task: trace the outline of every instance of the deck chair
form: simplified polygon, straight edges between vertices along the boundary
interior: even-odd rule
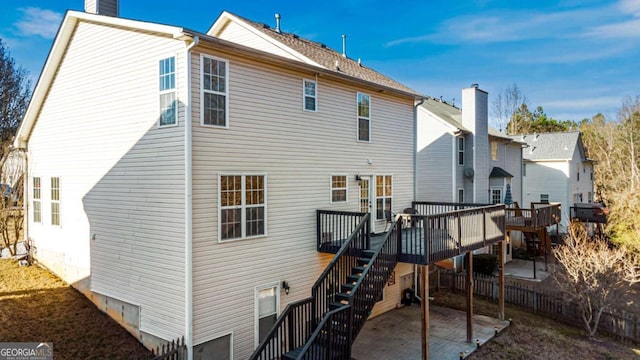
[[[412,216],[411,215],[420,215],[418,211],[416,209],[409,207],[411,208],[406,208],[403,210],[403,214],[405,214],[410,215],[406,220],[406,224],[404,224],[408,227],[416,227],[418,221],[419,220]]]

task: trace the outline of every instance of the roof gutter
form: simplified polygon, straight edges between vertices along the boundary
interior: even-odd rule
[[[199,38],[196,34],[185,48],[186,58],[186,69],[187,79],[185,101],[184,148],[185,174],[185,196],[184,200],[185,210],[185,269],[185,341],[187,348],[187,360],[193,360],[193,268],[192,264],[193,252],[193,208],[192,204],[193,192],[192,141],[192,102],[191,89],[192,85],[191,78],[191,51],[199,42]]]

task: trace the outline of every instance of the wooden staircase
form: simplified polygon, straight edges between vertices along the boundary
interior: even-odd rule
[[[397,252],[402,234],[402,222],[395,218],[381,245],[370,249],[369,215],[367,213],[313,286],[311,297],[289,305],[279,317],[270,332],[249,359],[256,360],[287,359],[285,360],[310,359],[350,360],[351,347],[371,312],[374,305],[380,298],[389,277],[397,263]]]

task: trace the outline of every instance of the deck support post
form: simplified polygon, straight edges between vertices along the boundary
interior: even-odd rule
[[[429,265],[420,265],[420,287],[421,307],[422,341],[422,345],[421,351],[422,355],[421,360],[429,360]]]
[[[505,235],[505,240],[499,242],[499,276],[498,280],[499,284],[499,289],[498,306],[499,304],[498,312],[498,316],[499,320],[504,320],[505,316],[505,242],[510,240],[510,232],[506,230]]]
[[[466,294],[466,301],[467,335],[467,342],[472,344],[473,340],[473,274],[473,252],[469,251],[466,256],[467,260],[466,273],[466,282],[465,286]]]

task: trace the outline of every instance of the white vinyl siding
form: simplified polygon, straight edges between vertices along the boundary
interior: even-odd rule
[[[313,112],[317,111],[317,85],[316,81],[304,79],[303,82],[303,108],[305,111],[309,111]]]
[[[59,226],[60,224],[60,177],[51,177],[51,193],[50,197],[51,201],[51,224]]]
[[[361,93],[357,93],[357,117],[358,141],[367,142],[371,142],[371,114],[370,116],[371,107],[370,96],[366,94]]]
[[[170,57],[159,61],[159,89],[160,93],[159,97],[160,101],[160,113],[159,126],[169,126],[177,124],[177,114],[176,91],[176,78],[175,57]]]
[[[183,41],[81,21],[77,24],[29,139],[29,172],[42,178],[42,224],[29,227],[29,233],[38,249],[38,260],[65,280],[84,291],[90,290],[140,307],[139,323],[142,331],[164,339],[172,339],[184,335],[184,281],[185,277],[184,228],[185,169],[184,162],[184,121],[178,121],[178,125],[159,129],[159,60],[175,56],[176,66],[177,119],[184,119],[186,71],[185,45]],[[60,177],[60,218],[62,226],[50,226],[49,185],[51,177]],[[96,67],[96,61],[110,66]]]
[[[263,175],[221,175],[218,180],[220,192],[219,196],[220,202],[220,241],[226,241],[266,235],[266,177]]]
[[[347,202],[348,196],[347,175],[332,175],[330,184],[331,188],[331,203]]]
[[[33,180],[33,223],[42,223],[41,200],[41,177],[34,177]]]
[[[194,343],[198,344],[230,331],[234,333],[234,359],[247,359],[255,347],[254,287],[286,280],[291,286],[289,295],[281,293],[282,301],[279,312],[288,304],[308,296],[309,290],[332,257],[316,251],[316,210],[323,209],[342,211],[358,211],[359,191],[348,191],[348,202],[330,204],[329,175],[348,174],[347,181],[350,190],[358,186],[354,174],[393,174],[394,188],[393,199],[396,213],[410,206],[413,195],[413,128],[409,125],[413,118],[413,99],[370,91],[372,103],[376,104],[375,121],[371,123],[372,132],[385,132],[385,137],[365,146],[353,140],[356,129],[356,93],[364,89],[328,79],[321,81],[321,112],[301,111],[301,79],[310,78],[315,74],[278,67],[226,53],[210,51],[206,55],[227,58],[229,65],[229,102],[230,126],[226,131],[200,126],[200,54],[192,55],[193,111],[193,247]],[[217,179],[221,174],[247,174],[268,173],[268,233],[265,237],[235,241],[220,241],[218,203],[219,189]],[[382,231],[386,225],[384,220],[373,223],[376,231]]]
[[[201,71],[202,72],[201,111],[202,117],[201,124],[205,126],[224,127],[228,127],[228,64],[227,60],[207,56],[203,56]]]

